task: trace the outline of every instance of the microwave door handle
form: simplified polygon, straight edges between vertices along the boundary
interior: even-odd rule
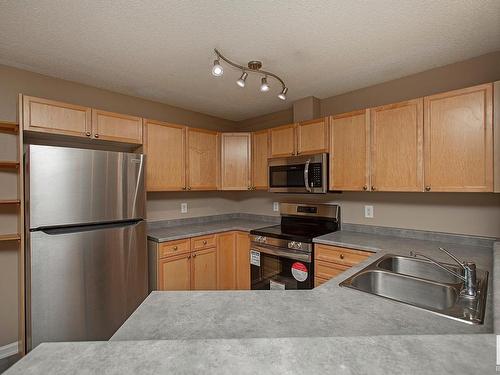
[[[306,191],[311,192],[311,188],[309,185],[309,169],[310,159],[308,159],[305,164],[304,173],[304,179]]]

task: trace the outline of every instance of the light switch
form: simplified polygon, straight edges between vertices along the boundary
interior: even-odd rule
[[[374,218],[374,207],[371,205],[366,205],[364,206],[365,214],[365,218]]]
[[[187,203],[181,203],[181,213],[187,213],[188,210]]]

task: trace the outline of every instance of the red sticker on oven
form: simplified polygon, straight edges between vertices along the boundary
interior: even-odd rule
[[[293,276],[297,281],[302,282],[306,280],[308,275],[308,271],[306,266],[302,263],[298,262],[294,262],[291,267],[291,271]]]

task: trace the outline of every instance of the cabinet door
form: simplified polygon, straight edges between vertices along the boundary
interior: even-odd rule
[[[221,133],[221,190],[250,190],[251,186],[250,181],[251,177],[250,173],[251,161],[251,133]]]
[[[147,191],[175,191],[184,190],[186,186],[186,165],[185,161],[186,157],[185,146],[185,127],[183,126],[148,120],[145,120],[144,128],[145,138],[145,152],[147,156],[146,165],[147,174],[146,179]]]
[[[310,154],[328,152],[329,141],[328,132],[329,134],[328,119],[326,116],[325,118],[317,119],[309,121],[298,123],[296,128],[297,136],[297,154]]]
[[[283,157],[290,156],[294,155],[296,151],[295,132],[295,124],[291,124],[270,129],[270,139],[271,157]]]
[[[492,117],[492,83],[425,97],[425,191],[440,191],[487,192],[493,190],[493,160]]]
[[[93,137],[105,140],[128,143],[139,144],[143,144],[143,137],[142,118],[138,117],[92,109],[92,129]]]
[[[267,162],[269,155],[269,131],[267,130],[254,132],[252,136],[252,183],[253,189],[264,190],[268,190],[268,167]]]
[[[236,239],[235,232],[225,232],[217,235],[217,259],[218,263],[217,272],[217,284],[219,290],[231,290],[236,289],[236,270],[235,261]]]
[[[216,132],[199,129],[188,128],[187,133],[187,167],[188,169],[187,190],[217,190],[218,174],[218,137]]]
[[[23,130],[55,134],[67,135],[87,138],[91,136],[91,108],[64,103],[51,100],[44,99],[23,95]]]
[[[192,290],[217,290],[217,253],[215,247],[210,249],[202,250],[192,253],[192,262],[191,260],[192,267],[191,272],[192,278],[191,282]]]
[[[329,154],[330,162],[330,181],[329,186],[330,190],[360,191],[367,190],[370,184],[369,177],[369,135],[370,131],[369,116],[369,110],[362,110],[332,117],[330,123],[330,150]]]
[[[371,189],[381,191],[423,191],[423,98],[374,108],[370,110],[371,133]]]
[[[236,289],[241,290],[249,290],[251,285],[250,274],[250,240],[249,233],[243,232],[237,232],[236,235]]]
[[[158,260],[158,290],[164,291],[185,290],[191,290],[191,254],[185,254],[183,255],[175,256]]]

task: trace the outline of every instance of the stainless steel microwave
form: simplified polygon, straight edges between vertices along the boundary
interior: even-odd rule
[[[328,153],[320,153],[322,154],[294,156],[283,158],[268,159],[268,165],[269,191],[281,193],[326,193],[328,189]]]

